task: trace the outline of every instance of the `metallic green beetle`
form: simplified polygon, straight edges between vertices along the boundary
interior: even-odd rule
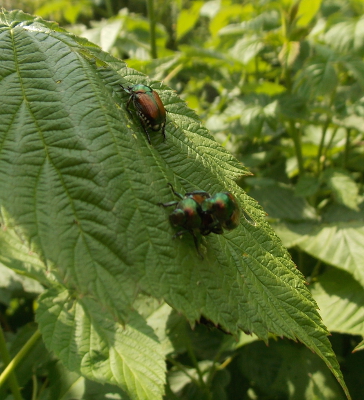
[[[230,230],[234,229],[238,226],[240,218],[240,208],[234,196],[229,192],[218,193],[212,196],[207,192],[199,191],[188,192],[184,196],[174,190],[173,186],[169,182],[172,192],[181,200],[164,203],[158,203],[164,207],[176,206],[174,210],[169,217],[171,224],[184,229],[175,234],[173,237],[179,236],[188,231],[193,237],[198,254],[203,258],[199,250],[197,235],[199,233],[204,236],[211,233],[222,234],[224,229]]]

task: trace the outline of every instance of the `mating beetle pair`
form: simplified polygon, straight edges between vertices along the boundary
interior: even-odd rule
[[[184,228],[173,236],[178,237],[188,231],[193,237],[196,249],[200,256],[203,257],[199,250],[198,241],[196,234],[199,233],[204,236],[211,233],[222,234],[224,229],[229,230],[235,229],[238,225],[240,220],[240,208],[238,203],[234,196],[229,192],[222,192],[211,196],[208,192],[202,191],[187,192],[184,196],[174,190],[173,186],[169,183],[173,193],[181,200],[165,203],[158,203],[164,207],[176,206],[174,210],[169,216],[170,221],[174,226]]]
[[[154,131],[161,130],[165,141],[166,110],[157,92],[154,91],[151,87],[141,84],[137,84],[132,86],[124,87],[120,85],[130,96],[126,106],[129,112],[130,103],[132,102],[140,120],[147,137],[149,144],[151,144],[148,128]]]

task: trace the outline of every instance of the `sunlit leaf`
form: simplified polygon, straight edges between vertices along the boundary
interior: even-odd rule
[[[261,40],[262,39],[252,36],[254,37],[243,38],[236,42],[235,46],[231,49],[230,53],[233,58],[239,60],[241,63],[246,64],[258,54],[260,50],[264,47],[264,45]]]
[[[181,38],[188,32],[192,29],[198,20],[200,15],[200,10],[204,3],[205,2],[199,1],[195,1],[191,3],[191,7],[187,9],[182,9],[179,14],[177,21],[176,35],[177,41]]]
[[[329,330],[343,333],[364,336],[364,294],[363,285],[359,284],[351,275],[337,268],[332,268],[318,277],[318,281],[311,285],[311,291],[320,308],[323,319]]]
[[[358,206],[359,198],[359,190],[358,186],[354,180],[349,173],[344,170],[331,168],[324,171],[322,175],[322,180],[330,187],[337,202],[357,211],[359,210]]]
[[[344,54],[351,51],[354,51],[362,55],[364,50],[364,18],[362,17],[358,19],[352,19],[347,21],[339,22],[335,24],[326,32],[325,37],[325,41],[338,51]]]
[[[103,383],[107,382],[118,385],[128,393],[132,399],[162,399],[165,374],[165,369],[163,353],[157,339],[152,330],[136,312],[131,315],[127,325],[123,326],[114,320],[113,316],[104,309],[95,301],[88,298],[74,298],[66,291],[52,289],[41,296],[36,314],[46,346],[56,354],[71,371],[77,371],[87,378]]]
[[[300,42],[291,41],[289,42],[285,42],[278,56],[278,58],[282,66],[287,67],[291,67],[299,54],[300,48]]]
[[[298,3],[299,7],[296,15],[297,21],[297,26],[307,26],[315,16],[320,8],[322,1],[323,0],[302,0]]]
[[[364,219],[363,212],[350,211],[345,207],[334,206],[325,214],[326,222],[310,228],[310,232],[306,232],[299,240],[299,247],[310,254],[328,264],[335,266],[348,272],[358,281],[364,286],[364,272],[362,266],[362,262],[364,255],[364,249],[362,245],[364,236]]]
[[[224,5],[224,7],[221,7],[218,13],[216,13],[214,17],[210,23],[210,31],[213,36],[217,34],[219,30],[223,28],[231,22],[235,22],[237,18],[243,18],[249,20],[251,15],[254,10],[252,5],[248,4],[242,7],[240,4],[234,4],[230,5]]]

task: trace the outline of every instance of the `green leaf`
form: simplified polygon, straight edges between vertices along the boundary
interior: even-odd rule
[[[28,296],[32,294],[37,295],[41,293],[44,289],[39,283],[39,282],[26,276],[23,276],[8,268],[0,263],[0,274],[1,278],[0,283],[0,303],[8,305],[12,297],[19,296],[25,293]]]
[[[41,295],[36,313],[36,318],[46,346],[56,354],[62,362],[69,370],[78,372],[88,378],[103,383],[108,382],[119,386],[126,391],[132,399],[162,399],[165,371],[163,352],[153,331],[137,313],[132,313],[126,326],[116,322],[111,314],[101,307],[99,303],[89,298],[73,298],[68,291],[64,291],[54,288]]]
[[[252,60],[259,53],[261,49],[263,49],[264,45],[260,37],[254,36],[249,37],[245,37],[237,41],[230,51],[232,57],[237,60],[243,64],[248,64],[250,60]]]
[[[297,21],[297,26],[304,27],[308,25],[315,16],[319,10],[322,2],[322,0],[300,0],[298,10],[296,15]]]
[[[46,346],[57,354],[70,370],[77,370],[89,379],[120,384],[132,398],[161,398],[163,389],[163,352],[154,333],[131,308],[139,291],[163,300],[193,323],[202,315],[234,334],[242,330],[254,332],[260,338],[267,339],[270,332],[293,339],[298,339],[322,357],[345,389],[341,374],[314,302],[290,256],[265,220],[265,215],[259,205],[239,188],[233,181],[247,173],[246,169],[214,140],[191,110],[166,86],[151,82],[144,76],[85,40],[69,34],[55,25],[20,13],[1,11],[0,16],[0,35],[2,43],[0,78],[1,123],[0,128],[0,248],[5,251],[0,260],[7,266],[19,266],[51,289],[42,296],[37,315]],[[238,228],[230,232],[201,238],[200,248],[205,258],[201,260],[188,233],[177,239],[172,238],[177,230],[169,224],[168,211],[157,204],[174,200],[168,181],[181,193],[199,189],[214,193],[226,190],[232,191],[254,224],[243,218]],[[166,142],[160,132],[153,133],[150,146],[136,113],[125,110],[129,95],[119,87],[145,82],[158,92],[167,109]],[[65,292],[56,292],[61,285]],[[124,330],[121,323],[129,323]]]
[[[337,268],[331,268],[317,278],[320,279],[311,286],[311,292],[316,300],[321,311],[321,315],[325,324],[331,332],[334,331],[348,334],[364,336],[364,296],[363,285],[359,284],[351,275]]]
[[[306,200],[300,197],[295,196],[295,192],[293,188],[283,184],[271,184],[256,188],[255,188],[250,192],[254,198],[256,198],[266,211],[271,218],[277,218],[287,220],[301,221],[304,220],[316,220],[316,213],[314,208],[310,206]]]
[[[200,10],[204,3],[205,2],[199,1],[195,1],[191,3],[191,7],[187,9],[182,9],[179,14],[177,21],[176,35],[176,39],[179,40],[188,32],[192,29],[198,20],[200,16]]]
[[[291,248],[298,245],[302,241],[304,241],[309,234],[315,230],[317,224],[313,222],[282,222],[280,221],[273,224],[275,231],[282,241],[287,248]]]
[[[249,20],[251,17],[254,10],[253,6],[250,4],[243,6],[239,4],[231,4],[227,5],[221,6],[219,12],[215,14],[214,18],[211,21],[209,26],[211,35],[214,36],[232,20],[236,20],[237,17],[243,18]]]
[[[277,112],[278,104],[277,100],[272,101],[272,99],[265,95],[252,95],[254,94],[244,97],[244,102],[237,100],[228,107],[224,112],[228,120],[239,119],[240,124],[243,128],[243,133],[252,136],[257,136],[261,135],[266,123],[269,127],[273,125],[272,129],[275,128],[276,119],[275,119]]]
[[[345,54],[353,51],[362,55],[364,50],[364,18],[362,17],[357,19],[353,18],[352,19],[334,24],[326,33],[324,37],[326,42],[335,49],[341,53]]]
[[[353,275],[354,278],[364,286],[364,272],[362,266],[362,262],[364,255],[364,250],[362,245],[364,238],[364,226],[363,228],[364,215],[363,211],[358,212],[350,211],[345,207],[336,206],[330,208],[325,215],[325,222],[315,227],[303,237],[300,240],[298,245],[303,250],[324,262],[346,271]]]
[[[318,191],[320,187],[320,183],[317,177],[306,175],[301,177],[300,177],[295,188],[295,195],[299,197],[306,197],[315,195]]]
[[[335,60],[333,56],[316,56],[309,60],[303,69],[299,71],[295,79],[294,87],[300,95],[307,97],[314,96],[327,95],[334,91],[338,83],[338,77],[334,66]]]
[[[88,380],[77,373],[67,370],[62,363],[58,361],[56,364],[50,366],[48,380],[49,378],[49,398],[56,400],[66,400],[70,399],[75,400],[82,400],[86,399],[93,400],[103,399],[118,400],[130,400],[130,397],[121,389],[114,385],[106,384],[102,384]]]
[[[87,30],[82,33],[82,36],[86,38],[94,43],[99,45],[104,51],[109,51],[114,44],[123,25],[123,20],[119,19],[109,21],[104,21],[100,22],[97,26]]]
[[[322,362],[307,349],[302,346],[286,341],[276,341],[270,340],[269,347],[260,342],[253,343],[242,348],[236,363],[239,371],[243,375],[241,380],[246,379],[251,382],[256,392],[260,394],[260,398],[275,399],[291,399],[304,400],[308,399],[333,400],[343,400],[345,397],[339,390],[337,383],[333,378]]]
[[[347,70],[351,72],[351,73],[361,86],[362,87],[364,87],[364,63],[362,59],[357,57],[352,56],[354,55],[348,55],[350,56],[345,56],[340,58],[340,61]]]
[[[282,116],[282,118],[287,119],[297,118],[301,119],[307,117],[308,113],[307,101],[302,97],[293,93],[293,94],[285,92],[280,95],[278,100],[279,102],[279,111]]]
[[[282,48],[278,55],[278,58],[280,62],[283,67],[287,68],[291,67],[297,58],[299,54],[300,50],[300,43],[295,41],[289,41],[291,42],[286,42],[284,43]]]
[[[329,168],[323,172],[321,177],[322,181],[326,183],[332,191],[336,201],[340,204],[357,211],[359,210],[358,206],[359,198],[358,194],[359,190],[358,186],[349,173],[344,170],[339,169]]]

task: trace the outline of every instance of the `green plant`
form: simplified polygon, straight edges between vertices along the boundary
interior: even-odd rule
[[[9,80],[1,80],[7,89],[2,90],[5,122],[12,118],[4,142],[17,133],[3,160],[1,262],[40,281],[48,289],[40,298],[36,316],[45,342],[67,368],[54,361],[42,347],[43,364],[34,366],[32,388],[41,396],[70,395],[68,381],[88,387],[78,397],[116,393],[123,398],[160,398],[164,380],[164,361],[167,357],[168,382],[165,398],[247,399],[252,398],[294,398],[302,391],[302,398],[340,398],[344,397],[319,358],[298,345],[270,340],[269,349],[239,330],[253,331],[268,342],[268,333],[295,338],[315,349],[334,371],[343,386],[343,380],[310,296],[299,273],[266,222],[261,208],[236,185],[235,180],[263,205],[277,233],[291,250],[295,263],[313,284],[312,291],[330,330],[360,335],[361,277],[361,246],[355,243],[355,236],[361,233],[361,169],[352,162],[362,154],[356,143],[361,143],[361,77],[360,40],[339,40],[343,26],[350,32],[361,32],[339,18],[350,18],[334,7],[308,8],[303,0],[299,6],[268,4],[230,5],[221,9],[198,2],[186,12],[180,12],[174,40],[179,53],[164,49],[168,32],[158,25],[157,53],[163,58],[148,61],[148,42],[141,43],[150,27],[142,18],[125,13],[102,23],[92,33],[113,27],[107,46],[113,54],[134,56],[143,47],[146,60],[128,60],[129,64],[178,87],[223,143],[255,173],[254,178],[210,137],[193,113],[166,86],[151,82],[94,46],[54,26],[14,12],[10,17],[21,21],[30,47],[8,46],[19,55],[19,71],[32,71],[22,79],[26,101],[23,107],[10,109],[22,95],[15,96]],[[168,224],[168,211],[158,208],[157,203],[170,201],[169,181],[182,193],[198,189],[211,191],[232,190],[247,214],[238,230],[222,235],[211,235],[201,241],[205,262],[197,257],[192,238],[172,239],[175,230]],[[167,109],[166,144],[155,134],[150,147],[137,120],[124,112],[128,97],[117,84],[147,83],[158,91]],[[47,63],[37,57],[36,40],[46,45]],[[3,12],[3,29],[21,33],[19,25],[9,26],[9,14]],[[350,233],[349,254],[335,249]],[[117,383],[123,390],[92,384],[88,378],[101,382]],[[201,317],[203,324],[219,326],[217,332],[199,324],[192,332],[186,320],[193,326]],[[308,368],[291,370],[291,364],[298,360]],[[351,275],[326,267],[330,264],[349,271]],[[33,326],[22,337],[23,342],[37,329]],[[356,296],[348,305],[344,300],[354,290]],[[240,338],[238,342],[221,331],[230,331]],[[165,299],[169,305],[154,300],[150,296]],[[333,295],[336,300],[336,309],[329,304]],[[327,23],[318,31],[316,21]],[[348,319],[349,306],[356,313]],[[10,192],[18,201],[9,201]],[[346,357],[341,344],[339,355]],[[44,364],[52,372],[44,374]],[[183,17],[194,23],[183,24]]]

